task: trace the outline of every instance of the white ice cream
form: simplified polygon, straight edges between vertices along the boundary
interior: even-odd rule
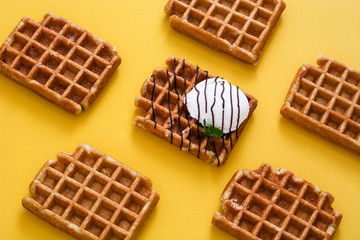
[[[239,88],[228,83],[227,80],[219,78],[210,78],[199,83],[189,92],[184,100],[191,117],[197,119],[202,124],[206,119],[206,126],[213,126],[221,130],[225,134],[230,132],[236,130],[247,117],[249,113],[249,105],[248,100],[244,93]]]

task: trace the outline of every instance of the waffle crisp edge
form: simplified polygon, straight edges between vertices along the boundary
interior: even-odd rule
[[[310,117],[304,114],[293,107],[291,105],[295,96],[295,93],[297,93],[300,87],[300,82],[304,74],[311,68],[315,68],[309,64],[311,63],[306,63],[300,67],[295,76],[291,84],[286,96],[283,104],[280,110],[281,115],[292,122],[314,134],[315,134],[335,144],[339,145],[356,153],[360,155],[360,143],[354,139],[350,138],[345,135],[340,133],[339,130],[332,129],[328,126],[317,121],[315,121]],[[319,55],[317,58],[318,65],[322,61],[332,61],[336,64],[344,65],[337,61],[323,55]],[[346,67],[350,69],[352,68]],[[355,71],[357,70],[351,69]]]
[[[334,211],[331,206],[334,198],[330,193],[324,192],[312,184],[302,179],[295,177],[293,173],[285,169],[278,168],[274,170],[271,165],[267,163],[263,163],[258,169],[254,170],[243,169],[236,172],[227,184],[222,193],[220,199],[222,206],[222,210],[223,214],[219,212],[215,212],[212,219],[212,224],[218,228],[238,239],[247,240],[274,239],[284,239],[295,239],[303,240],[310,236],[328,240],[332,239],[342,219],[342,213],[338,211]],[[273,197],[270,201],[269,205],[262,210],[262,214],[257,213],[260,222],[254,225],[251,232],[247,230],[237,221],[234,223],[227,219],[226,214],[231,205],[239,205],[235,208],[243,215],[252,216],[251,213],[259,211],[254,207],[253,202],[257,202],[258,197],[255,193],[253,188],[258,184],[255,183],[248,186],[243,185],[242,178],[252,178],[253,174],[258,175],[262,181],[260,187],[255,191],[258,192],[264,184],[265,178],[274,183],[279,180],[273,181],[271,178],[277,179],[278,177],[301,182],[309,188],[314,189],[319,198],[324,198],[319,200],[321,206],[329,203],[328,210],[331,215],[331,221],[327,223],[327,228],[323,228],[317,223],[321,217],[323,206],[319,209],[314,208],[312,216],[307,220],[312,223],[306,223],[312,225],[301,231],[305,231],[299,236],[290,235],[287,231],[289,231],[289,226],[280,226],[270,218],[269,214],[274,208],[275,203],[280,206],[280,200],[284,191],[294,190],[286,183],[282,180],[277,187],[277,191],[280,191],[280,195]],[[305,217],[298,212],[300,204],[304,204],[304,196],[309,191],[300,190],[301,197],[297,196],[296,199],[285,218],[290,218],[290,221],[284,220],[281,225],[283,225],[285,221],[287,225],[292,221],[292,217]],[[251,188],[247,196],[251,196],[250,202],[246,196],[243,203],[234,201],[239,190],[235,190],[240,183],[241,188]],[[322,228],[321,238],[317,233],[319,229],[315,232],[311,229],[315,227]],[[270,227],[277,230],[268,235]],[[318,215],[314,219],[314,213]],[[294,205],[296,206],[294,213]],[[228,216],[232,216],[230,212]],[[264,223],[266,217],[266,225]],[[260,231],[258,225],[261,226]],[[287,235],[293,237],[288,238]],[[271,211],[268,210],[270,206]],[[268,224],[271,222],[272,226]],[[253,234],[255,230],[256,235]],[[300,219],[295,221],[304,220]]]
[[[22,200],[22,206],[35,215],[59,229],[78,239],[90,240],[91,239],[104,239],[109,237],[111,230],[105,235],[96,236],[92,234],[87,230],[70,222],[70,220],[64,218],[64,216],[60,216],[48,209],[42,206],[37,200],[38,195],[36,192],[37,184],[44,184],[44,180],[46,177],[46,171],[50,168],[56,167],[57,160],[52,159],[47,162],[44,165],[39,171],[29,187],[30,197],[24,197]],[[131,228],[131,234],[119,237],[119,239],[123,239],[130,240],[134,239],[143,226],[147,221],[149,217],[159,200],[159,195],[155,189],[151,189],[148,199],[142,210],[139,214],[141,214],[141,218],[135,220],[135,222]],[[138,177],[145,179],[150,182],[150,188],[152,185],[151,180],[144,176],[136,172],[125,165],[113,159],[106,155],[103,155],[112,162],[124,169],[131,171]],[[80,144],[77,148],[77,150],[83,148],[94,150],[102,154],[101,152],[85,144]],[[57,157],[63,157],[74,156],[67,153],[59,153]],[[64,198],[64,195],[59,196],[59,194],[55,192],[56,193],[50,193],[56,196]],[[95,215],[99,218],[98,213],[92,212],[89,216]],[[82,194],[89,190],[84,189]],[[105,192],[101,195],[104,196]],[[72,205],[76,205],[73,202]],[[69,213],[67,218],[70,216]]]
[[[264,47],[282,13],[286,7],[286,3],[282,0],[279,0],[276,12],[271,18],[271,23],[269,27],[269,31],[264,34],[262,39],[260,39],[255,51],[244,51],[244,49],[234,45],[228,41],[212,34],[205,30],[191,24],[186,20],[174,14],[173,10],[174,4],[177,0],[169,0],[164,9],[165,13],[170,16],[169,18],[170,26],[177,31],[214,49],[220,51],[224,52],[231,55],[236,58],[253,65],[257,65],[259,62],[259,58],[264,49]]]
[[[41,21],[37,22],[29,17],[23,17],[10,34],[0,48],[0,56],[2,56],[0,63],[0,72],[14,81],[36,93],[40,96],[64,109],[69,112],[76,115],[88,109],[103,89],[121,63],[121,57],[112,45],[102,40],[86,30],[59,16],[55,16],[51,13],[46,13]],[[75,79],[82,82],[81,78],[86,79],[87,74],[84,72],[84,67],[75,62],[77,52],[79,52],[80,44],[84,43],[87,37],[103,48],[108,48],[108,54],[112,56],[112,60],[107,60],[107,66],[103,69],[103,73],[97,77],[95,73],[91,78],[95,78],[92,88],[85,86],[73,87]],[[40,73],[44,72],[50,76],[47,82],[57,82],[49,79],[60,78],[62,82],[67,81],[69,85],[67,92],[59,93],[47,85],[36,79]],[[77,66],[79,73],[74,79],[69,79],[63,75],[68,65]],[[52,56],[61,56],[61,60],[58,64],[57,69],[51,69],[44,62]],[[54,47],[61,46],[62,43],[73,45],[66,57],[55,51]],[[58,32],[44,26],[44,24],[53,24],[52,20],[64,23],[63,29]],[[30,63],[30,67],[29,72],[25,74],[18,69],[17,65],[21,65],[20,61],[25,61]],[[36,50],[45,51],[35,59],[29,54],[34,45]],[[17,38],[28,42],[18,49],[12,45],[17,43]],[[74,33],[74,30],[82,36],[76,36],[76,40],[71,39],[70,35],[64,37],[64,34]],[[88,52],[89,58],[94,57],[91,63],[95,62],[95,53]],[[31,33],[27,33],[27,28],[37,28]],[[45,38],[51,36],[50,42],[43,43]],[[6,62],[4,59],[11,55],[11,62]],[[84,49],[80,53],[88,50]],[[103,59],[101,64],[105,64]]]

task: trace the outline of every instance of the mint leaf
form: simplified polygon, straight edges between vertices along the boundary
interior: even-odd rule
[[[210,126],[206,126],[206,120],[204,119],[203,125],[204,129],[203,130],[203,134],[213,137],[221,137],[223,134],[223,132],[219,129],[211,125]]]

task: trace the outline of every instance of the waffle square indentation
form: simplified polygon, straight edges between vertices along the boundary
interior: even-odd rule
[[[77,225],[79,228],[85,219],[87,215],[88,214],[84,211],[80,209],[82,208],[73,207],[68,215],[66,219],[67,220],[73,224]]]
[[[34,43],[32,43],[27,49],[25,52],[26,55],[34,60],[39,60],[41,56],[42,56],[45,51],[45,49],[44,49],[38,45]]]
[[[97,196],[92,193],[91,193],[88,191],[83,191],[79,198],[78,199],[77,203],[83,207],[84,208],[90,210],[96,201],[97,200]]]
[[[64,26],[65,25],[65,21],[64,21],[60,19],[52,18],[46,23],[45,27],[46,27],[53,31],[57,33],[61,31],[61,30]]]
[[[18,29],[18,33],[19,32],[30,38],[32,37],[35,32],[38,28],[39,27],[36,23],[28,21],[25,21],[23,25]]]
[[[73,42],[77,42],[77,41],[81,36],[83,32],[80,29],[70,26],[64,31],[63,36],[64,36],[69,39],[69,40]]]
[[[305,180],[295,177],[292,173],[287,170],[278,168],[275,170],[268,164],[263,164],[258,169],[251,171],[246,169],[236,172],[224,190],[221,198],[223,213],[217,212],[213,215],[212,224],[239,239],[247,238],[250,239],[279,239],[284,240],[307,239],[315,240],[320,239],[332,239],[336,229],[338,226],[342,216],[340,212],[336,212],[330,207],[334,197],[328,193],[324,192]],[[269,185],[269,180],[273,180],[270,184],[277,183],[273,186],[276,190],[270,201],[268,195],[259,195],[257,191],[240,188],[249,192],[245,201],[242,200],[242,205],[235,204],[232,197],[234,192],[239,192],[239,181],[244,174],[259,177],[254,186]],[[293,182],[303,184],[298,186],[294,186]],[[311,195],[316,194],[318,199]]]
[[[80,183],[83,183],[85,179],[89,173],[89,171],[88,170],[81,167],[77,165],[75,165],[75,166],[69,174],[69,178],[70,177],[74,180]]]
[[[61,198],[57,196],[55,196],[50,203],[48,209],[49,207],[49,210],[56,214],[60,216],[62,216],[69,204],[69,203],[65,201]]]
[[[55,76],[55,77],[49,85],[49,89],[50,89],[59,94],[60,95],[62,95],[70,85],[70,83],[66,80],[63,78],[59,76]]]
[[[281,227],[287,215],[287,213],[282,210],[275,207],[273,207],[267,217],[266,220],[271,223],[277,226],[277,227]]]
[[[53,40],[56,36],[55,34],[50,31],[49,31],[44,28],[43,28],[39,34],[35,38],[38,42],[47,47],[49,47]]]
[[[239,227],[245,230],[246,231],[251,232],[255,226],[258,222],[258,221],[251,216],[247,214],[243,214],[241,218],[240,219],[239,223]]]
[[[126,211],[121,211],[114,223],[114,224],[118,226],[126,231],[130,231],[129,230],[132,226],[135,220],[135,217],[131,214]]]
[[[35,80],[41,84],[44,85],[47,83],[52,74],[50,71],[46,70],[46,68],[42,67],[40,67],[36,69],[36,72],[35,72],[33,77],[34,79]]]
[[[35,64],[31,61],[23,57],[21,57],[15,64],[14,68],[20,73],[24,76],[27,76]]]
[[[88,35],[86,35],[83,39],[80,44],[80,46],[84,47],[86,49],[91,52],[94,52],[95,48],[96,50],[97,44],[93,38]]]
[[[98,237],[99,237],[104,230],[106,226],[106,223],[101,220],[97,217],[91,217],[91,220],[90,220],[85,228],[85,230],[94,235]]]
[[[126,195],[127,191],[127,190],[122,188],[115,184],[112,184],[107,193],[105,195],[107,198],[117,203],[118,204],[120,204],[125,195]]]
[[[208,0],[199,0],[192,6],[196,9],[204,13],[208,13],[207,12],[211,6],[213,4]]]
[[[56,70],[58,66],[59,66],[62,61],[62,58],[61,58],[55,54],[50,52],[43,60],[42,62],[43,64],[44,65],[52,70]]]
[[[110,220],[111,216],[112,217],[116,210],[116,207],[114,205],[110,204],[105,201],[102,201],[99,205],[95,213],[106,220]]]

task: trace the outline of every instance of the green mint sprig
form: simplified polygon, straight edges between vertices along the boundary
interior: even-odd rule
[[[211,125],[210,126],[206,126],[206,121],[204,118],[203,125],[204,129],[203,130],[203,134],[213,137],[221,137],[223,134],[223,132],[219,129]]]

